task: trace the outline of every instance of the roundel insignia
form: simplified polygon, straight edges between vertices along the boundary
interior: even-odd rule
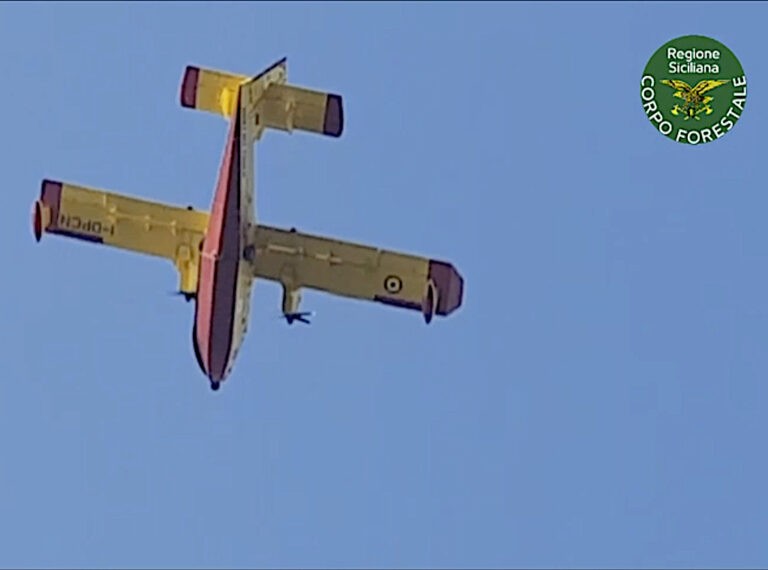
[[[399,277],[394,275],[389,275],[384,281],[384,285],[385,289],[388,293],[395,294],[400,292],[402,288],[402,281]]]

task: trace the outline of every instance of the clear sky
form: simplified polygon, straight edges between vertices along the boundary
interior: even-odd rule
[[[0,4],[0,96],[3,204],[0,354],[4,366],[0,394],[0,566],[366,567],[761,566],[768,564],[766,379],[768,375],[768,237],[765,159],[766,108],[765,3],[331,4],[171,3]],[[344,94],[347,121],[342,139],[269,132],[257,150],[258,216],[265,222],[450,260],[466,277],[465,304],[456,314],[425,326],[420,314],[308,292],[303,306],[317,313],[311,328],[279,321],[280,287],[256,283],[251,327],[233,374],[219,393],[212,393],[196,365],[191,346],[192,305],[168,294],[178,285],[170,263],[51,236],[35,245],[28,216],[43,176],[208,209],[226,132],[222,119],[179,108],[182,69],[189,63],[253,74],[285,55],[291,82]],[[690,148],[662,137],[645,118],[639,96],[641,72],[652,53],[666,41],[685,34],[708,34],[727,44],[741,60],[749,81],[746,111],[733,131],[712,144]]]

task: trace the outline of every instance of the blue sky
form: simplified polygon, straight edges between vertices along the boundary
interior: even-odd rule
[[[0,406],[0,566],[366,567],[761,566],[768,564],[768,466],[764,450],[768,324],[768,239],[765,162],[765,3],[282,4],[220,3],[0,4],[0,57],[4,203],[0,352],[4,366]],[[257,282],[249,334],[230,381],[215,395],[197,368],[191,347],[192,306],[168,294],[177,286],[175,271],[165,262],[51,236],[35,245],[28,215],[44,176],[207,209],[226,133],[224,120],[179,108],[178,89],[183,67],[189,63],[254,74],[283,55],[288,57],[290,81],[344,94],[347,122],[341,140],[270,132],[257,150],[258,215],[264,222],[451,260],[466,279],[465,304],[457,314],[426,327],[418,314],[306,292],[303,306],[318,313],[311,327],[289,327],[279,320],[280,288]],[[664,41],[686,34],[712,35],[734,50],[749,80],[746,112],[731,134],[709,145],[689,148],[655,133],[640,107],[639,80],[648,58]]]

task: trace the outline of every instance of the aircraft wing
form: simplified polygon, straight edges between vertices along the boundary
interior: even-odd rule
[[[446,316],[461,306],[463,295],[463,279],[452,264],[421,257],[293,231],[260,225],[253,229],[252,241],[255,245],[255,256],[253,265],[254,277],[280,282],[290,287],[315,289],[342,296],[379,302],[389,305],[422,312],[428,324],[434,315]]]
[[[201,242],[208,225],[208,213],[121,195],[101,190],[45,179],[42,183],[40,198],[35,202],[33,210],[33,230],[36,240],[40,240],[44,233],[55,234],[169,259],[176,265],[181,277],[181,291],[191,293],[196,292]]]

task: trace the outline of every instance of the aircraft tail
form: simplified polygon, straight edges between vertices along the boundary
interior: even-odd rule
[[[252,106],[251,111],[256,117],[256,126],[286,131],[300,130],[338,138],[342,134],[344,123],[342,96],[287,84],[287,65],[284,57],[254,77],[234,74],[222,71],[192,66],[186,68],[182,82],[180,98],[182,106],[219,115],[229,119],[234,114],[238,88],[243,88],[243,97]]]
[[[187,66],[182,81],[180,96],[180,100],[182,107],[208,112],[230,118],[234,110],[235,95],[239,86],[249,80],[248,76],[237,75],[222,71],[191,66]]]

